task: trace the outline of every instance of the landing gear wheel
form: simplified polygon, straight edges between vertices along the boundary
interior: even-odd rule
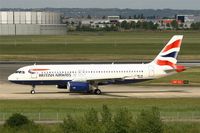
[[[35,94],[35,85],[32,85],[32,90],[30,92],[31,94]]]
[[[99,95],[101,94],[101,90],[99,89],[95,89],[94,92],[94,94]]]
[[[35,90],[31,90],[30,92],[31,94],[35,94]]]

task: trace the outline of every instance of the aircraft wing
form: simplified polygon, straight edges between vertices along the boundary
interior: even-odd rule
[[[84,79],[86,78],[79,78],[71,80],[73,81],[88,82],[94,82],[92,81],[97,82],[105,82],[110,81],[108,82],[112,81],[110,82],[114,81],[113,82],[116,80],[120,80],[121,81],[126,80],[137,79],[139,79],[133,76],[125,76],[121,77],[117,76],[119,77],[111,77],[109,78],[105,77],[107,78],[103,77],[99,77],[93,78],[95,77]]]

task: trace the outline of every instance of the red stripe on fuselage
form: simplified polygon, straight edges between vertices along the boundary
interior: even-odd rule
[[[50,69],[40,69],[36,68],[38,69],[31,69],[31,71],[46,71]]]
[[[162,51],[165,52],[173,48],[179,48],[181,44],[181,40],[177,40],[175,41],[171,44],[165,47],[166,48]]]

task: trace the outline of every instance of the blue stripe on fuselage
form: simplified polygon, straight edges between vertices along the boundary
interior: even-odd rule
[[[27,81],[17,80],[13,81],[15,80],[11,81],[9,81],[17,84],[32,85],[59,85],[57,84],[61,85],[65,85],[71,80],[41,80],[43,81],[36,80],[32,81],[34,80]]]
[[[39,81],[36,80],[32,81],[34,80],[27,81],[17,80],[13,81],[15,80],[11,81],[9,81],[17,84],[30,85],[65,85],[70,81],[72,80],[45,80],[41,81],[37,80]],[[117,84],[123,84],[134,83],[143,82],[149,80],[153,80],[151,79],[135,79],[131,80],[115,80],[111,81],[103,82],[98,83],[98,85],[102,85]]]

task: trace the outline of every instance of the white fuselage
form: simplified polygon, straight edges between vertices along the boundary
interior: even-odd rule
[[[23,67],[17,70],[17,72],[9,76],[8,80],[12,82],[24,84],[30,84],[34,85],[43,84],[54,84],[56,85],[62,83],[66,83],[69,81],[80,81],[82,82],[93,81],[114,80],[126,81],[127,80],[135,80],[150,79],[154,79],[166,75],[166,73],[162,70],[150,64],[86,64],[82,65],[35,65]]]

